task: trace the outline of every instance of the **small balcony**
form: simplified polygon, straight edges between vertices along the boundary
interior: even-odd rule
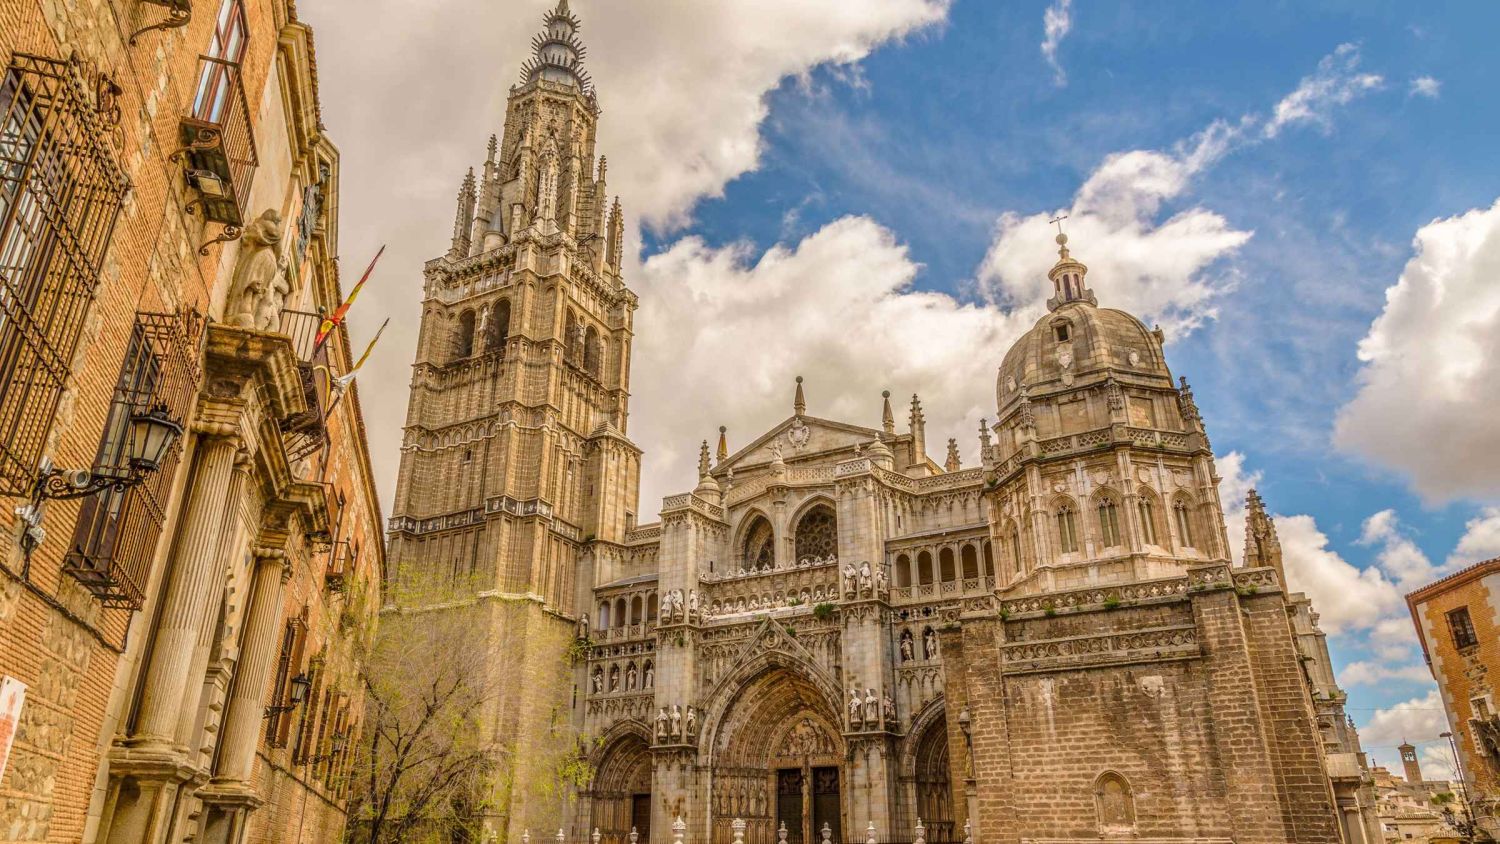
[[[171,158],[183,163],[188,182],[199,194],[187,207],[190,212],[201,210],[206,219],[226,225],[225,240],[237,237],[248,215],[247,202],[258,161],[249,116],[249,107],[238,63],[206,55],[200,56],[198,79],[191,111],[179,121],[182,146]]]
[[[326,441],[325,418],[330,408],[332,385],[326,345],[319,347],[315,339],[324,317],[318,313],[284,310],[281,316],[280,332],[291,341],[296,358],[307,407],[305,411],[282,420],[283,441],[288,462],[294,463],[314,454],[321,449]]]
[[[327,565],[325,572],[325,586],[331,593],[343,593],[347,585],[347,580],[352,573],[355,562],[349,540],[340,540],[334,544],[328,554]]]

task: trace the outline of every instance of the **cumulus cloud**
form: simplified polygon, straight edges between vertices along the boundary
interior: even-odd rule
[[[646,396],[691,396],[691,401],[661,401],[637,405],[632,428],[648,453],[642,509],[652,513],[661,495],[691,487],[698,442],[715,437],[719,424],[730,425],[730,449],[736,449],[792,413],[793,377],[804,373],[809,414],[880,427],[881,390],[892,389],[898,418],[905,421],[910,393],[921,391],[927,418],[929,450],[936,454],[947,436],[958,438],[970,466],[976,461],[978,419],[994,415],[994,372],[1001,354],[1034,319],[1029,312],[1007,312],[991,305],[963,303],[946,294],[913,290],[911,284],[919,268],[890,231],[864,216],[835,220],[794,246],[778,246],[760,255],[743,243],[714,249],[697,238],[686,238],[646,261],[638,278],[642,304],[637,321],[636,391]]]
[[[1429,582],[1442,573],[1405,532],[1394,509],[1385,509],[1367,518],[1362,527],[1360,544],[1378,548],[1376,561],[1382,570],[1392,576],[1403,591],[1411,591]]]
[[[1409,96],[1419,96],[1436,99],[1440,96],[1441,82],[1432,76],[1419,76],[1411,80],[1409,91]]]
[[[1459,541],[1454,551],[1448,558],[1448,568],[1455,569],[1485,560],[1500,557],[1500,506],[1491,506],[1485,508],[1477,515],[1466,523],[1466,531]]]
[[[1338,46],[1333,53],[1321,60],[1315,72],[1301,80],[1297,88],[1277,103],[1270,118],[1264,125],[1262,131],[1266,138],[1276,137],[1285,127],[1309,122],[1327,131],[1332,128],[1330,113],[1337,106],[1344,105],[1365,94],[1383,86],[1385,80],[1381,75],[1360,71],[1361,55],[1358,45],[1346,43]]]
[[[1055,83],[1060,86],[1067,85],[1066,73],[1058,60],[1057,53],[1062,41],[1070,31],[1072,26],[1071,9],[1071,0],[1053,0],[1044,13],[1044,39],[1041,45],[1041,52],[1047,62],[1053,69]]]
[[[1225,123],[1217,123],[1171,150],[1135,150],[1109,155],[1080,186],[1069,209],[1025,215],[1009,212],[998,219],[996,232],[978,273],[981,288],[998,301],[1029,301],[1057,256],[1048,234],[1048,220],[1060,214],[1068,214],[1067,228],[1076,256],[1090,267],[1090,282],[1098,286],[1102,302],[1159,322],[1175,335],[1191,330],[1215,313],[1211,302],[1232,280],[1226,276],[1212,277],[1206,271],[1246,243],[1253,233],[1233,228],[1221,214],[1199,207],[1183,210],[1162,221],[1157,220],[1164,203],[1184,194],[1194,176],[1225,154],[1239,131]]]
[[[1438,690],[1434,687],[1425,694],[1375,711],[1367,721],[1359,727],[1361,742],[1373,759],[1399,774],[1402,769],[1396,747],[1405,741],[1416,745],[1424,779],[1450,779],[1455,776],[1451,751],[1446,739],[1440,737],[1449,727]]]
[[[1500,497],[1500,427],[1493,422],[1500,413],[1500,275],[1500,203],[1429,223],[1415,233],[1414,252],[1396,284],[1387,289],[1384,308],[1359,345],[1359,392],[1338,412],[1334,439],[1340,447],[1406,474],[1420,494],[1431,500]]]
[[[1411,683],[1424,683],[1432,681],[1432,675],[1428,668],[1421,663],[1393,664],[1382,661],[1356,661],[1348,664],[1338,675],[1339,684],[1346,689],[1357,686],[1379,686],[1389,681],[1395,681]]]

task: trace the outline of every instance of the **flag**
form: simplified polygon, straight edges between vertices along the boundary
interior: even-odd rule
[[[315,348],[320,348],[335,327],[342,324],[350,308],[363,287],[368,280],[374,268],[384,251],[385,247],[383,244],[360,280],[351,291],[342,304],[329,316],[322,321],[315,342]]]
[[[366,349],[361,356],[350,370],[336,379],[341,389],[352,381],[359,370],[366,361],[389,323],[391,318],[387,317],[368,344]]]

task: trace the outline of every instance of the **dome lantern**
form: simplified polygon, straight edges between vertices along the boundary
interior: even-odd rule
[[[1049,279],[1053,282],[1055,290],[1054,296],[1047,301],[1048,311],[1055,311],[1069,302],[1082,302],[1097,307],[1097,300],[1092,290],[1085,285],[1087,266],[1073,258],[1067,246],[1068,236],[1064,233],[1060,233],[1055,237],[1059,247],[1059,258],[1048,274]]]

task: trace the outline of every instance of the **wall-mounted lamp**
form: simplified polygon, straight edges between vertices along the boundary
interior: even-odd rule
[[[304,673],[300,672],[290,680],[290,688],[288,692],[288,703],[275,705],[266,707],[264,717],[268,718],[293,710],[305,701],[312,685],[312,680]]]

